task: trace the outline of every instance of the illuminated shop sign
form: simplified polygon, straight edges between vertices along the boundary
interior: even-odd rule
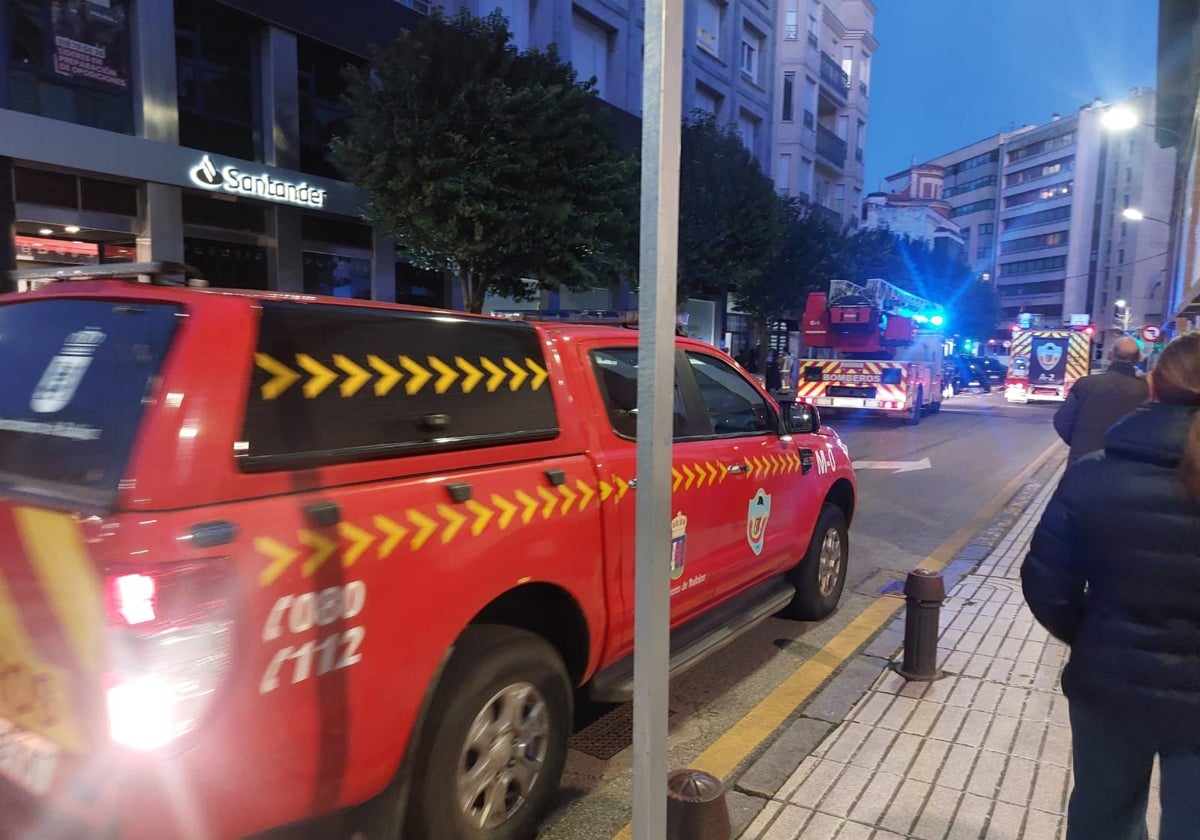
[[[234,194],[305,207],[324,208],[326,200],[326,190],[301,182],[297,184],[279,179],[264,172],[247,172],[234,165],[227,165],[219,169],[206,154],[198,164],[189,170],[190,180],[199,187],[210,190],[220,190]]]

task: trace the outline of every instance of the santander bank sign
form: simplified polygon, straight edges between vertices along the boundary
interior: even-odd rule
[[[200,162],[189,170],[190,180],[199,187],[209,190],[219,190],[238,195],[304,207],[324,208],[326,200],[326,190],[315,187],[304,182],[294,183],[276,178],[264,172],[247,172],[234,165],[227,165],[219,169],[208,155],[204,155]]]

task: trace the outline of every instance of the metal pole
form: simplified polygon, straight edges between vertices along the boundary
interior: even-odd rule
[[[674,329],[678,238],[678,194],[681,121],[682,33],[682,0],[647,0],[645,5],[639,295],[636,541],[632,831],[634,840],[661,840],[666,833],[667,735],[670,547]]]

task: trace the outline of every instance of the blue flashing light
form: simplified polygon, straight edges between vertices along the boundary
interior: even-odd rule
[[[933,315],[929,320],[930,323],[935,326],[942,326],[946,320],[940,315]]]

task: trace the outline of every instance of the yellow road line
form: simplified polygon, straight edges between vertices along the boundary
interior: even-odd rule
[[[895,598],[880,598],[875,600],[834,637],[689,764],[692,769],[700,769],[722,779],[729,774],[754,750],[768,738],[820,688],[832,674],[897,613],[904,602]],[[1012,498],[1020,487],[1047,462],[1060,445],[1056,443],[1050,446],[1006,485],[972,518],[918,564],[919,568],[941,570]],[[628,824],[614,836],[614,840],[631,840],[633,828]]]

